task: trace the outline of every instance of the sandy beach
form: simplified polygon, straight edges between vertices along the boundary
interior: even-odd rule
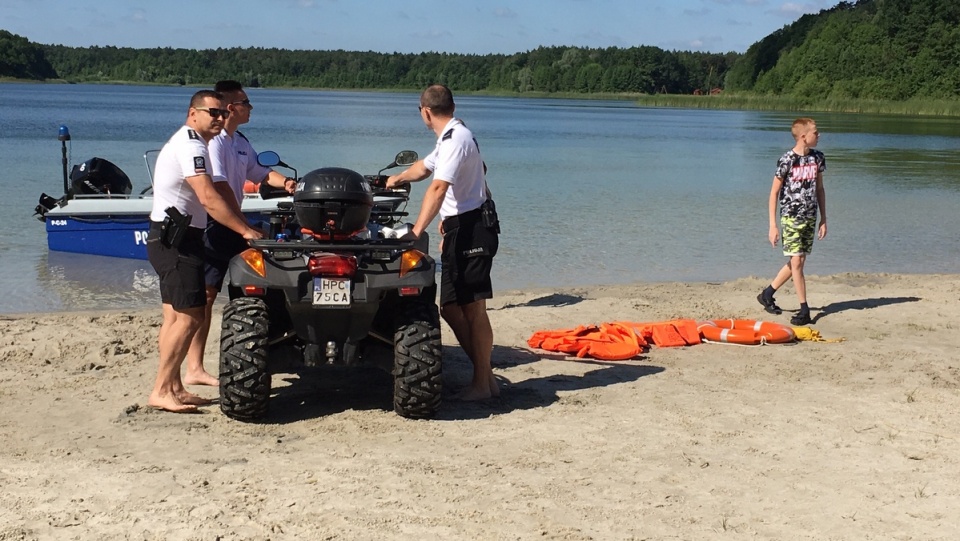
[[[390,410],[390,375],[373,368],[327,368],[275,375],[268,422],[248,425],[226,418],[215,404],[192,416],[158,412],[144,406],[156,369],[160,309],[0,316],[0,539],[276,540],[281,539],[553,539],[814,539],[953,540],[960,537],[960,275],[843,274],[807,277],[815,328],[825,338],[846,338],[844,342],[812,342],[754,347],[706,344],[683,348],[656,348],[628,362],[581,360],[526,347],[533,331],[620,320],[745,318],[787,322],[798,301],[789,283],[776,297],[786,312],[780,316],[766,315],[754,298],[767,280],[753,277],[726,283],[664,283],[501,293],[488,304],[495,333],[494,367],[503,396],[479,404],[445,401],[437,420],[417,421],[400,418]],[[444,387],[454,390],[469,380],[469,362],[444,326]],[[206,365],[216,373],[218,332],[213,330]],[[199,395],[215,398],[217,388],[191,387]]]

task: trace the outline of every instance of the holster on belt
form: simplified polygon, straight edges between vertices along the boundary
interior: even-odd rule
[[[481,218],[483,225],[499,234],[500,232],[500,228],[499,221],[494,200],[492,198],[488,197],[480,207],[481,213]]]
[[[161,225],[159,241],[165,246],[172,248],[178,248],[187,232],[193,217],[188,214],[185,215],[181,213],[174,207],[168,207],[164,212],[168,215],[164,219]]]

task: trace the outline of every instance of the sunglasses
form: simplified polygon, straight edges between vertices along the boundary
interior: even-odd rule
[[[194,107],[194,109],[207,112],[212,118],[220,117],[226,120],[230,115],[229,111],[225,109],[214,108],[204,107]]]
[[[231,102],[232,105],[242,105],[250,107],[251,103],[249,99],[243,99],[245,100],[239,101]]]

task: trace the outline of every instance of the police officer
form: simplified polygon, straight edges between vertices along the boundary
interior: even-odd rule
[[[174,412],[191,412],[210,401],[186,391],[181,378],[180,370],[192,337],[201,324],[205,307],[203,233],[208,213],[223,224],[247,239],[262,238],[262,234],[234,213],[213,185],[207,143],[222,130],[223,122],[229,115],[220,94],[206,90],[195,93],[191,99],[186,122],[165,144],[158,156],[155,169],[153,207],[150,215],[151,225],[147,243],[148,259],[159,276],[163,320],[159,333],[159,366],[154,386],[147,403],[156,408]],[[177,229],[183,231],[179,236],[170,233]],[[183,220],[172,219],[179,215]]]
[[[266,167],[260,166],[257,161],[257,154],[248,140],[237,128],[249,121],[253,107],[240,82],[232,80],[223,80],[216,83],[214,90],[222,95],[230,116],[223,121],[223,130],[209,142],[210,166],[214,185],[236,215],[242,217],[241,209],[244,184],[248,179],[258,183],[264,181],[270,186],[283,189],[292,194],[296,187],[296,181]],[[183,382],[189,384],[217,386],[218,380],[206,371],[203,363],[205,349],[211,323],[213,305],[222,285],[231,259],[248,247],[246,240],[239,234],[211,217],[208,221],[204,235],[205,251],[204,269],[206,288],[206,306],[203,320],[192,340],[187,354]]]
[[[474,365],[472,381],[457,397],[463,400],[481,400],[500,395],[491,367],[493,332],[486,311],[486,300],[493,297],[490,275],[493,260],[498,248],[498,231],[484,222],[481,207],[490,196],[485,177],[485,167],[474,134],[454,115],[455,105],[450,89],[442,85],[431,85],[420,96],[420,115],[426,126],[438,136],[436,147],[429,155],[401,173],[388,178],[387,187],[392,188],[404,183],[423,180],[433,174],[433,180],[427,190],[412,234],[418,238],[437,215],[441,217],[441,257],[440,312]]]

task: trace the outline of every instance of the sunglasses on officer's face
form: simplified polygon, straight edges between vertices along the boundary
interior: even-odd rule
[[[194,109],[207,112],[211,117],[215,118],[220,117],[226,119],[229,117],[230,113],[229,111],[225,109],[204,107],[194,107]]]

